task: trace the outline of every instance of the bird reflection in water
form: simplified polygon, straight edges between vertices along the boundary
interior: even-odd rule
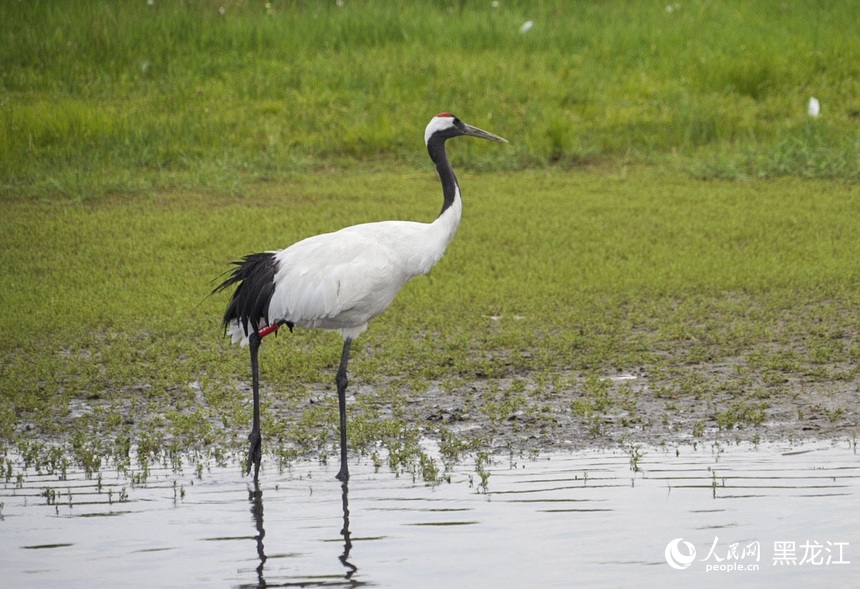
[[[249,500],[251,504],[251,512],[254,520],[257,533],[255,537],[259,563],[256,568],[258,583],[258,587],[266,587],[266,583],[264,577],[264,566],[267,558],[265,554],[264,547],[265,530],[264,527],[262,491],[259,486],[259,482],[255,481],[253,490],[249,486]]]
[[[255,586],[259,588],[296,586],[294,583],[268,583],[265,579],[265,564],[267,559],[264,546],[265,531],[264,524],[263,493],[258,482],[255,482],[253,488],[249,487],[249,501],[251,505],[251,510],[257,533],[254,537],[259,561],[256,568],[257,582]],[[352,546],[351,538],[348,499],[348,482],[341,483],[342,493],[343,526],[340,532],[344,539],[343,551],[338,558],[340,562],[346,570],[343,581],[333,582],[315,586],[343,586],[354,587],[364,585],[352,578],[358,568],[348,560]]]
[[[348,481],[342,481],[342,488],[343,527],[341,533],[344,539],[344,550],[342,554],[339,558],[342,564],[347,570],[345,577],[346,580],[350,580],[358,568],[348,561],[350,551],[352,547],[350,536],[349,523],[348,491]]]

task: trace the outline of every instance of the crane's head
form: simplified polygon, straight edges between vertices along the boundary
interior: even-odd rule
[[[437,137],[442,139],[443,141],[456,136],[471,136],[498,142],[507,143],[506,139],[496,135],[464,123],[454,115],[446,111],[435,116],[428,125],[425,131],[425,143],[428,145],[432,138]]]

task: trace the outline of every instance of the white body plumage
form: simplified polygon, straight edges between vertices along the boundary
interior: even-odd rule
[[[285,321],[301,327],[339,331],[344,338],[355,338],[367,328],[367,323],[388,308],[403,285],[414,277],[426,274],[441,257],[454,236],[461,218],[462,202],[457,188],[453,203],[431,223],[404,221],[387,221],[361,224],[304,239],[285,249],[272,252],[276,270],[274,276],[275,287],[268,308],[268,321],[261,317],[260,325]],[[247,346],[248,334],[240,321],[234,320],[226,327],[233,341]]]

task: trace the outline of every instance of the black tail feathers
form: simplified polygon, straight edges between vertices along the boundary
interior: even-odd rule
[[[267,326],[269,322],[268,308],[275,289],[274,279],[278,266],[274,251],[248,255],[233,263],[235,267],[224,281],[213,289],[212,294],[217,293],[237,284],[223,317],[223,324],[225,328],[234,320],[241,324],[246,335],[259,331],[261,318]]]

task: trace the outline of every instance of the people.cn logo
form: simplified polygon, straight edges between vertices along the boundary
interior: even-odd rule
[[[676,538],[668,543],[665,550],[665,558],[668,564],[672,567],[679,570],[687,569],[695,560],[696,552],[694,545],[689,542],[683,540],[683,538]],[[685,546],[683,551],[680,546],[682,544]]]

